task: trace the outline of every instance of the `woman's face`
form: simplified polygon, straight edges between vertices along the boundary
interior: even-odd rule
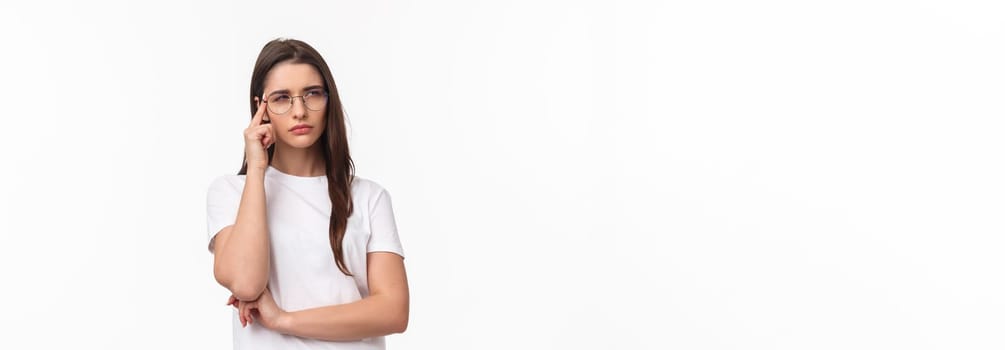
[[[288,61],[275,64],[267,74],[264,83],[263,95],[267,103],[266,117],[273,126],[276,137],[276,147],[310,148],[322,136],[326,125],[327,93],[324,88],[324,82],[318,71],[311,64],[293,63]],[[304,125],[308,128],[296,130]]]

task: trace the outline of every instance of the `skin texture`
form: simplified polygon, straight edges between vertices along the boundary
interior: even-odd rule
[[[321,145],[318,141],[325,129],[326,110],[314,111],[307,109],[301,98],[295,98],[290,110],[282,114],[270,113],[265,106],[277,90],[291,96],[302,96],[311,91],[311,86],[324,86],[322,77],[312,65],[282,62],[273,67],[266,76],[263,97],[256,97],[256,102],[264,100],[245,133],[248,169],[244,194],[236,223],[223,229],[216,237],[215,260],[216,279],[233,293],[226,303],[238,309],[242,327],[257,321],[262,326],[286,334],[331,341],[344,341],[404,332],[408,324],[409,294],[402,256],[388,252],[372,252],[367,254],[367,275],[370,295],[353,303],[326,306],[289,312],[278,307],[268,287],[268,234],[265,220],[264,172],[268,165],[266,148],[276,147],[271,165],[283,173],[298,176],[320,176],[325,174]],[[306,135],[294,135],[290,129],[299,123],[314,126]]]

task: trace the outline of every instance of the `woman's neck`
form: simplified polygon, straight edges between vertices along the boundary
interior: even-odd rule
[[[305,149],[287,147],[283,147],[280,143],[276,143],[272,161],[270,165],[283,173],[296,176],[307,177],[321,176],[326,174],[326,171],[320,143],[316,143],[309,148]]]

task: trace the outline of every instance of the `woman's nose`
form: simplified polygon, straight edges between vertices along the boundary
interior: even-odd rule
[[[291,116],[295,118],[301,118],[306,116],[306,110],[305,101],[303,97],[298,97],[300,98],[295,97],[292,101],[291,112]]]

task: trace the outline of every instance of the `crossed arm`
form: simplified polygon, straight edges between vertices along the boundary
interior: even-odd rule
[[[249,170],[235,224],[224,228],[214,236],[211,246],[214,256],[214,275],[219,283],[232,292],[228,305],[233,305],[239,309],[242,325],[252,321],[281,333],[310,338],[332,341],[344,341],[404,332],[408,324],[409,295],[403,260],[400,255],[389,252],[371,252],[367,254],[367,275],[369,295],[356,302],[314,308],[289,312],[280,309],[275,302],[267,286],[270,266],[269,254],[270,250],[265,212],[264,171],[253,171]]]
[[[382,252],[372,252],[367,255],[367,276],[370,295],[356,302],[321,307],[291,312],[283,312],[275,329],[281,333],[304,337],[333,341],[352,340],[404,332],[407,327],[409,307],[409,296],[406,277],[402,257],[394,253]]]
[[[361,300],[350,303],[326,306],[290,312],[279,309],[267,287],[258,299],[249,302],[238,300],[232,295],[228,303],[238,308],[242,325],[256,322],[265,327],[284,334],[330,341],[344,341],[404,332],[407,327],[409,307],[409,296],[402,256],[387,252],[372,252],[367,255],[369,295]]]

